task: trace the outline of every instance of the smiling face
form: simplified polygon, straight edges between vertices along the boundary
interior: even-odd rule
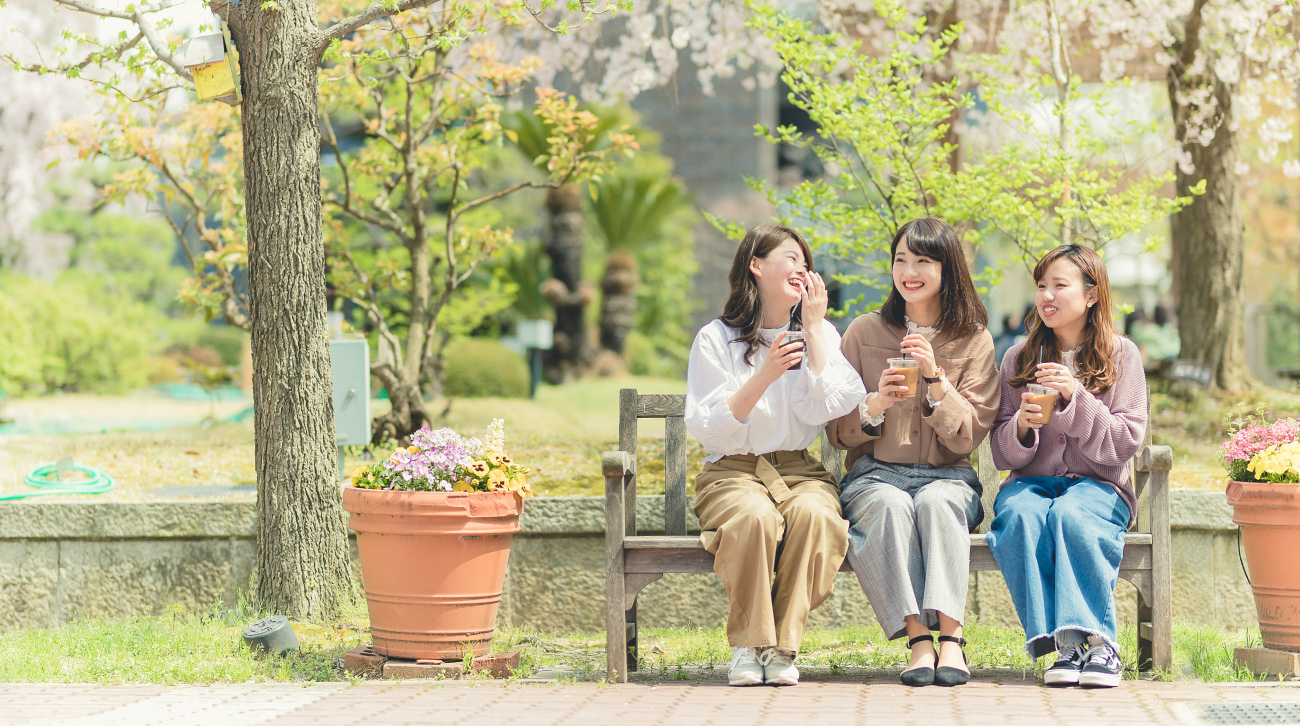
[[[757,281],[759,292],[765,308],[769,306],[788,310],[800,302],[806,283],[807,266],[802,249],[796,240],[788,238],[779,245],[771,250],[766,257],[755,257],[751,259],[750,269]]]
[[[902,239],[896,247],[892,265],[893,284],[906,302],[911,305],[925,304],[940,293],[942,285],[942,263],[932,258],[915,254],[908,248],[906,239]]]
[[[1086,286],[1080,269],[1067,258],[1060,258],[1051,263],[1038,281],[1035,303],[1038,312],[1045,325],[1059,333],[1068,330],[1081,329],[1086,321],[1089,305],[1097,303],[1098,290]]]

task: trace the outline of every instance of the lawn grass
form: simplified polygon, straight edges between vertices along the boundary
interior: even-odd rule
[[[369,642],[368,621],[362,604],[349,613],[327,624],[293,624],[303,648],[280,657],[257,654],[243,645],[240,631],[257,616],[243,611],[184,612],[178,609],[162,616],[84,620],[57,628],[16,630],[0,634],[0,682],[207,684],[219,682],[304,681],[349,680],[342,670],[343,655],[354,646]],[[822,671],[893,675],[905,666],[908,654],[902,641],[888,642],[878,626],[855,626],[838,629],[809,629],[798,663]],[[604,638],[602,633],[553,634],[526,628],[499,628],[493,643],[493,652],[521,651],[520,676],[540,668],[565,668],[568,678],[584,682],[604,679]],[[649,676],[711,677],[723,674],[731,653],[722,628],[677,629],[641,628],[640,634],[642,669]],[[1261,680],[1232,664],[1232,648],[1259,644],[1258,630],[1227,634],[1214,627],[1180,622],[1175,627],[1173,672],[1153,675],[1166,680],[1220,682]],[[1048,657],[1032,663],[1023,651],[1023,634],[1017,629],[972,623],[966,627],[967,655],[975,672],[1003,672],[1017,678],[1032,679],[1050,664]],[[1121,628],[1123,661],[1132,665],[1136,658],[1133,628]]]

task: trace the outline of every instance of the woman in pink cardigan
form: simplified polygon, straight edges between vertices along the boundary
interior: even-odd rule
[[[991,441],[993,459],[999,470],[1011,470],[997,495],[988,543],[1007,583],[1027,637],[1026,650],[1033,659],[1057,651],[1058,658],[1043,678],[1048,686],[1114,687],[1122,677],[1113,591],[1122,557],[1125,534],[1136,506],[1128,463],[1139,446],[1147,423],[1146,386],[1141,356],[1135,344],[1114,332],[1108,276],[1101,258],[1089,248],[1068,244],[1048,252],[1033,270],[1037,288],[1034,311],[1027,320],[1029,340],[1008,350],[1002,363],[1002,399]],[[1031,383],[1056,393],[1051,411],[1044,411],[1046,400],[1029,392]]]

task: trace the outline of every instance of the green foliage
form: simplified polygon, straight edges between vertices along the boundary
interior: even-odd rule
[[[108,294],[96,281],[77,274],[66,274],[53,283],[21,277],[7,277],[0,280],[0,297],[8,301],[0,305],[16,311],[14,331],[26,329],[27,335],[16,338],[17,353],[28,357],[31,363],[15,368],[0,369],[0,377],[6,377],[16,385],[11,393],[63,391],[120,393],[144,386],[147,382],[147,357],[162,345],[155,332],[164,325],[162,316],[146,306],[125,296]]]
[[[842,284],[859,283],[883,289],[889,288],[888,244],[901,225],[918,217],[938,217],[954,225],[975,248],[995,238],[1014,241],[1019,261],[1035,259],[1066,236],[1099,249],[1177,210],[1190,200],[1159,198],[1156,193],[1170,175],[1145,175],[1102,155],[1112,144],[1092,136],[1087,123],[1112,117],[1098,94],[1078,104],[1080,78],[1074,78],[1052,111],[1072,132],[1058,138],[1038,131],[1022,107],[1044,99],[1045,78],[1027,88],[999,83],[987,58],[954,70],[949,53],[963,29],[959,24],[934,33],[923,18],[911,21],[896,0],[882,0],[874,5],[887,27],[886,37],[875,39],[878,53],[836,33],[818,33],[812,26],[770,6],[756,5],[750,24],[768,36],[782,61],[791,102],[808,113],[817,128],[816,135],[801,134],[794,126],[756,128],[767,141],[804,147],[816,154],[828,172],[826,178],[806,181],[782,194],[758,179],[749,184],[779,210],[781,223],[800,227],[815,250],[844,263],[849,272],[833,276]],[[1012,130],[1012,140],[988,150],[963,147],[963,162],[957,171],[950,161],[957,147],[948,141],[950,125],[975,107],[974,87],[990,109],[980,123],[1000,123]],[[745,230],[741,226],[710,216],[716,227],[738,240]],[[1001,265],[976,275],[984,284],[997,284]],[[862,304],[861,296],[846,303],[849,308]]]
[[[98,276],[109,295],[126,297],[149,305],[161,311],[180,311],[180,304],[176,298],[177,291],[186,276],[186,269],[172,263],[178,241],[165,222],[155,217],[142,218],[109,212],[104,209],[88,214],[83,210],[62,206],[47,210],[35,223],[42,230],[71,236],[73,243],[69,256],[70,267],[74,270]]]
[[[479,338],[461,338],[452,341],[447,348],[445,359],[445,381],[444,394],[450,397],[488,397],[527,398],[529,387],[529,372],[526,364],[520,356],[494,340]]]
[[[684,186],[677,180],[656,175],[634,175],[614,174],[588,185],[592,215],[603,236],[608,252],[638,250],[642,244],[657,237],[666,223],[684,206],[689,204]]]
[[[6,321],[0,327],[0,393],[15,394],[36,386],[39,382],[39,369],[37,357],[33,355],[33,343],[29,326],[19,302],[0,291],[0,320]]]

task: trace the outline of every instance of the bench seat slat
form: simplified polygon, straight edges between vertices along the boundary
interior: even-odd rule
[[[680,572],[685,573],[712,572],[713,559],[696,536],[638,536],[625,539],[624,546],[626,552],[625,569],[627,573],[645,573]],[[1150,570],[1152,558],[1152,536],[1148,533],[1127,533],[1121,568],[1125,570]],[[998,568],[989,550],[985,534],[971,534],[971,570],[995,572]],[[846,560],[839,571],[846,572],[851,570]]]

